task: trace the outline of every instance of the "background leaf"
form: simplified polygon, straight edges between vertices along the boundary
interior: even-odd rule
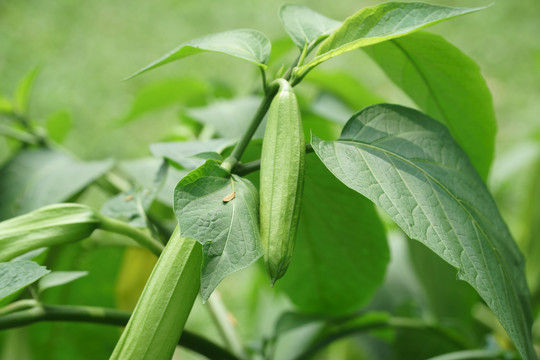
[[[298,238],[289,270],[283,278],[276,286],[285,290],[293,302],[304,312],[331,314],[348,314],[360,308],[371,297],[378,286],[382,283],[389,258],[389,251],[383,228],[371,202],[345,186],[328,171],[314,154],[306,157],[306,177],[299,223]]]
[[[67,284],[87,275],[88,275],[88,271],[55,271],[48,274],[39,280],[38,284],[38,288],[39,294],[46,290],[50,288],[59,286]]]
[[[203,124],[212,126],[220,137],[231,138],[235,138],[240,136],[249,125],[252,118],[260,104],[262,99],[257,96],[250,96],[218,101],[204,107],[190,108],[186,110],[186,115],[195,120]],[[262,123],[254,135],[255,138],[262,138],[264,131],[264,123]]]
[[[209,92],[209,87],[207,83],[193,78],[177,78],[175,79],[167,79],[152,83],[140,89],[136,94],[128,114],[124,117],[123,122],[128,122],[136,119],[144,114],[176,105],[192,106],[203,105],[205,97]]]
[[[256,188],[247,180],[234,175],[231,176],[214,161],[209,160],[201,167],[193,171],[180,181],[175,191],[175,212],[177,216],[182,236],[195,239],[203,245],[203,264],[201,276],[201,290],[202,298],[206,301],[215,288],[224,277],[253,263],[262,255],[262,246],[260,242],[258,220],[259,198]],[[233,200],[224,203],[223,198],[234,192],[235,196]]]
[[[416,2],[403,3],[397,2],[388,2],[376,6],[364,8],[345,20],[345,22],[322,43],[313,60],[299,69],[302,71],[315,66],[331,58],[356,49],[406,35],[410,33],[452,18],[480,10],[480,8],[455,8]]]
[[[30,99],[31,93],[34,83],[36,77],[39,71],[37,67],[30,71],[22,78],[17,87],[15,91],[14,98],[14,106],[16,111],[21,114],[26,114],[28,110],[28,106]]]
[[[163,165],[163,160],[151,157],[143,158],[121,162],[118,167],[131,178],[137,186],[141,186],[146,189],[153,189],[156,185],[156,176]],[[162,203],[172,208],[173,206],[174,189],[178,183],[184,176],[188,174],[188,171],[184,170],[179,170],[173,167],[169,166],[167,170],[167,175],[164,183],[156,195],[156,199]]]
[[[49,116],[46,120],[46,125],[47,133],[50,138],[56,142],[61,144],[65,139],[69,132],[72,126],[72,121],[70,113],[66,111],[58,111]]]
[[[229,139],[213,139],[209,140],[176,142],[155,143],[150,145],[150,150],[154,156],[166,158],[174,163],[178,166],[190,170],[202,165],[206,161],[194,155],[209,152],[214,152],[221,153],[225,148],[233,143],[233,141]]]
[[[112,166],[112,161],[107,160],[83,162],[75,160],[65,154],[49,150],[25,150],[20,152],[5,165],[0,171],[0,220],[23,214],[46,205],[65,201],[82,190],[104,173]]]
[[[314,137],[312,144],[317,154],[334,175],[348,186],[366,196],[385,211],[408,236],[422,242],[446,261],[458,269],[458,277],[472,285],[499,319],[520,352],[525,359],[537,359],[532,347],[531,330],[531,312],[529,295],[523,269],[524,261],[482,180],[477,174],[464,153],[457,145],[443,126],[418,111],[395,105],[379,105],[365,109],[350,119],[338,141],[322,141]]]
[[[33,261],[25,260],[21,260],[17,261],[0,263],[0,300],[13,293],[33,283],[50,272],[45,266],[41,266]]]
[[[285,4],[280,9],[280,19],[285,29],[295,44],[301,49],[324,38],[341,25],[341,22],[328,18],[303,5],[291,4]]]
[[[131,78],[152,69],[185,57],[203,52],[215,52],[225,54],[249,61],[265,69],[269,58],[271,49],[271,44],[264,34],[256,30],[246,29],[238,29],[209,35],[188,41],[180,45],[167,54],[155,61],[139,70],[128,78]]]
[[[395,39],[365,48],[366,53],[381,67],[392,81],[398,86],[427,114],[445,124],[457,142],[469,156],[473,164],[485,181],[493,158],[496,127],[496,121],[490,92],[477,64],[441,36],[424,32],[418,32],[405,37]]]

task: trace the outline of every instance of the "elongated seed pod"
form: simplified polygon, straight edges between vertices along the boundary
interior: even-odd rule
[[[78,204],[64,203],[44,207],[23,215],[0,222],[0,261],[7,261],[17,256],[38,248],[64,244],[82,240],[89,236],[101,224],[101,216],[94,210],[84,205]]]
[[[178,226],[166,246],[153,270],[133,313],[110,359],[121,360],[127,359],[134,360],[167,360],[171,359],[187,319],[200,288],[200,269],[202,262],[202,245],[192,239],[180,237]]]
[[[260,176],[260,225],[261,239],[265,250],[264,259],[272,284],[284,275],[291,260],[296,235],[303,188],[305,159],[305,143],[300,113],[297,100],[292,88],[287,81],[279,78],[280,89],[270,105],[262,149]]]

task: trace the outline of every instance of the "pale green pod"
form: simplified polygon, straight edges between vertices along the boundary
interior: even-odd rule
[[[280,89],[270,105],[262,149],[260,176],[260,226],[261,238],[264,248],[264,258],[267,269],[271,278],[272,284],[284,275],[291,260],[297,231],[304,179],[305,153],[305,143],[300,112],[297,100],[292,88],[287,81],[279,79]]]
[[[78,204],[62,203],[43,207],[27,214],[0,222],[0,261],[7,261],[17,256],[38,248],[45,247],[79,241],[89,236],[99,225],[101,221],[100,215],[94,209]]]
[[[194,303],[200,288],[200,270],[202,262],[202,246],[195,240],[181,237],[178,226],[166,246],[153,270],[133,313],[125,329],[110,358],[120,360],[128,359],[133,360],[170,360],[173,354],[189,314]]]

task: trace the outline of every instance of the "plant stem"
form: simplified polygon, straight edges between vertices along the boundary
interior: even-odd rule
[[[405,329],[409,330],[413,329],[420,330],[429,330],[434,332],[445,338],[450,342],[461,348],[465,348],[469,347],[469,344],[465,344],[461,339],[458,339],[437,326],[428,324],[417,319],[399,318],[389,318],[391,319],[365,324],[360,326],[347,328],[328,334],[321,339],[316,339],[315,343],[295,358],[295,360],[310,359],[318,352],[332,343],[343,338],[354,334],[365,333],[377,329],[386,328]]]
[[[472,350],[458,351],[437,356],[433,357],[427,360],[469,360],[476,359],[480,360],[493,359],[499,359],[503,358],[506,353],[500,350],[493,350],[479,349],[477,350]]]
[[[164,248],[164,245],[142,231],[135,228],[121,221],[108,217],[102,216],[101,222],[99,228],[103,230],[121,234],[129,237],[136,241],[140,245],[146,248],[152,252],[159,257]]]
[[[236,166],[233,170],[233,174],[234,173],[240,176],[244,176],[251,173],[259,170],[260,168],[260,159],[256,160],[245,163],[246,164],[238,163]],[[311,145],[311,144],[306,144],[306,153],[310,153],[315,151],[313,149]]]
[[[48,321],[85,322],[122,326],[126,325],[131,315],[129,312],[111,309],[97,307],[77,306],[53,306],[45,305],[0,316],[0,330],[24,326],[37,322]],[[218,345],[198,335],[184,330],[178,344],[183,346],[211,359],[240,360],[240,359]]]
[[[39,303],[34,299],[24,299],[9,304],[5,306],[0,308],[0,316],[1,316],[14,312],[22,310],[36,306]]]
[[[229,172],[234,168],[239,161],[248,144],[261,122],[269,108],[274,97],[277,93],[279,86],[277,82],[272,82],[268,87],[267,91],[248,128],[242,136],[234,148],[230,156],[225,159],[221,165],[225,169]]]
[[[224,304],[221,298],[221,294],[216,291],[213,292],[208,301],[208,308],[221,336],[229,349],[234,353],[241,358],[246,358],[247,356],[240,340],[231,321],[229,313]]]

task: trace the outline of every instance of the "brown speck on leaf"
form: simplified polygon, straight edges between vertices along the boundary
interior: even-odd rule
[[[233,192],[227,195],[222,199],[224,203],[228,203],[229,202],[235,198],[235,192]]]
[[[129,195],[125,197],[125,201],[130,201],[134,199],[134,196],[133,195]]]

